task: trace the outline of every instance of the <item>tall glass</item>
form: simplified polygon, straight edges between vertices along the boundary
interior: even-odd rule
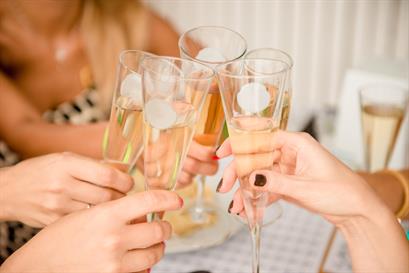
[[[179,38],[179,46],[181,58],[194,60],[211,67],[241,58],[245,53],[247,48],[245,39],[238,33],[228,28],[213,26],[202,26],[187,31]],[[197,125],[194,140],[203,145],[216,149],[219,143],[224,123],[224,117],[220,94],[216,77],[214,77],[211,87],[205,101],[202,112]],[[196,199],[192,206],[188,208],[188,212],[195,223],[206,223],[211,219],[211,215],[216,215],[219,222],[223,217],[227,217],[224,211],[220,213],[221,208],[205,201],[204,194],[205,190],[206,176],[200,175],[197,180],[197,190]],[[212,239],[217,240],[217,236],[225,237],[229,230],[228,224],[216,225],[206,227],[207,230],[214,233]]]
[[[279,129],[281,118],[283,93],[288,66],[285,62],[268,59],[244,59],[217,66],[216,70],[219,81],[219,86],[222,96],[222,101],[230,138],[235,165],[239,180],[249,227],[252,235],[253,253],[253,273],[259,273],[260,234],[269,195],[255,189],[249,185],[249,175],[255,170],[265,169],[272,170],[274,163],[274,152],[271,142],[274,132]]]
[[[145,56],[152,56],[152,54],[143,51],[133,50],[125,50],[120,53],[118,66],[116,83],[114,91],[109,124],[105,132],[103,143],[103,157],[105,162],[125,172],[131,171],[142,152],[143,148],[142,121],[142,97],[141,62]]]
[[[285,62],[288,66],[288,71],[285,83],[284,91],[283,106],[282,112],[281,116],[280,129],[285,130],[287,129],[288,121],[291,108],[292,88],[292,75],[293,61],[290,55],[283,51],[278,49],[270,48],[258,48],[260,49],[255,49],[247,52],[245,56],[246,59],[252,59],[263,58]]]
[[[154,189],[173,190],[194,134],[196,124],[198,120],[212,80],[214,76],[214,72],[211,68],[193,61],[167,57],[145,57],[142,63],[143,71],[142,81],[143,91],[143,113],[144,165],[144,170],[146,190]]]
[[[403,119],[408,107],[409,94],[407,89],[395,85],[387,84],[373,84],[363,87],[360,91],[360,100],[362,120],[363,137],[365,157],[365,167],[367,171],[372,172],[385,168],[388,166]]]

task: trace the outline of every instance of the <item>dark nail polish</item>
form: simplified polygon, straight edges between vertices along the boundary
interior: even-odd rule
[[[228,212],[229,213],[231,213],[231,210],[233,206],[233,200],[232,200],[229,205]]]
[[[260,187],[261,187],[265,185],[267,181],[265,176],[261,174],[256,174],[255,179],[254,185]]]
[[[219,182],[219,183],[217,187],[216,192],[220,192],[219,191],[223,183],[223,177]]]

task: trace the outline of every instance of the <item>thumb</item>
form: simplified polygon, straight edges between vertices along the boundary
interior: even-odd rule
[[[265,170],[259,170],[252,172],[249,178],[249,182],[251,186],[254,190],[268,192],[278,194],[296,199],[299,194],[304,188],[305,182],[300,180],[293,176],[285,175],[279,173],[275,171]]]

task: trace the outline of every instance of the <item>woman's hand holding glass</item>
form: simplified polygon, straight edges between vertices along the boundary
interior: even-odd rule
[[[171,225],[164,221],[157,221],[150,223],[145,223],[145,215],[149,213],[180,209],[183,204],[183,200],[174,193],[165,191],[149,191],[134,194],[87,209],[73,213],[46,227],[25,245],[12,255],[1,267],[0,272],[138,272],[149,268],[159,261],[164,252],[164,241],[171,237]]]
[[[304,133],[294,133],[278,131],[269,139],[252,143],[253,151],[248,151],[250,156],[259,153],[261,149],[269,147],[275,150],[274,171],[263,170],[262,161],[255,161],[251,164],[260,164],[259,170],[252,172],[250,176],[250,184],[255,190],[268,192],[271,194],[270,201],[280,198],[319,214],[339,228],[344,235],[348,243],[355,271],[386,271],[403,272],[409,268],[409,249],[403,232],[393,215],[368,184],[360,177],[334,157],[309,135]],[[242,173],[246,166],[237,166],[233,163],[225,170],[222,184],[219,189],[220,192],[225,192],[231,189],[236,180],[238,167]],[[234,198],[233,205],[230,211],[234,213],[244,213],[242,200],[239,191]],[[217,152],[218,157],[225,157],[231,154],[230,142],[225,142]]]
[[[52,154],[24,161],[12,167],[0,171],[0,202],[1,206],[0,219],[7,221],[19,221],[34,227],[45,227],[65,215],[98,204],[123,197],[133,187],[133,181],[131,177],[109,166],[81,156],[69,153]]]

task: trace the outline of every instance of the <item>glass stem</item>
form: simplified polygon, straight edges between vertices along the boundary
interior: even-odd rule
[[[252,272],[255,273],[259,273],[260,271],[260,237],[261,227],[259,223],[256,223],[251,229],[252,250]]]
[[[198,178],[197,186],[196,199],[196,208],[203,208],[204,199],[205,187],[206,180],[206,176],[200,175]]]
[[[147,222],[161,221],[161,218],[159,213],[151,213],[147,214]]]

